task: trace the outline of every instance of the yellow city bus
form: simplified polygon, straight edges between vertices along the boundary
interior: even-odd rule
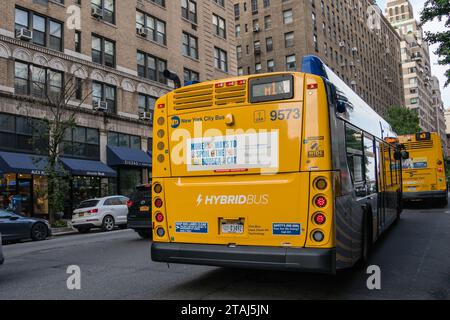
[[[414,134],[399,136],[399,143],[403,144],[410,155],[409,159],[403,161],[403,196],[404,200],[420,200],[431,199],[436,200],[443,205],[447,205],[448,199],[448,193],[445,172],[445,166],[442,145],[439,135],[435,132],[422,132]]]
[[[152,204],[153,226],[152,260],[162,262],[234,267],[290,270],[333,273],[338,269],[351,267],[359,260],[365,260],[372,245],[391,224],[398,219],[401,212],[401,154],[396,144],[387,143],[387,139],[396,137],[390,126],[337,76],[314,55],[303,58],[302,72],[287,72],[242,76],[190,85],[175,90],[156,101],[154,115]]]

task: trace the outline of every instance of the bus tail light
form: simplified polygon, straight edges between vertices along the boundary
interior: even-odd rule
[[[322,225],[326,222],[326,218],[324,214],[322,213],[319,213],[315,214],[314,218],[314,222],[318,225]]]
[[[156,183],[153,188],[154,192],[158,194],[162,192],[162,188],[161,184],[157,183]]]
[[[312,237],[314,240],[314,241],[318,242],[322,242],[323,241],[325,237],[323,232],[318,230],[314,231],[313,230]]]
[[[441,168],[437,168],[438,173],[439,172],[443,172],[443,168],[439,167]]]
[[[310,90],[316,89],[318,88],[318,84],[316,83],[312,83],[314,84],[309,84],[307,85],[307,89]]]
[[[326,180],[324,180],[326,179],[321,177],[316,179],[314,185],[315,183],[315,187],[319,190],[325,190],[327,188],[328,184]]]
[[[314,203],[317,207],[322,208],[326,206],[327,202],[326,198],[323,196],[318,196],[314,199]]]
[[[157,197],[154,201],[154,204],[156,208],[161,208],[163,206],[163,202],[162,199],[158,198]]]
[[[156,233],[159,237],[163,237],[165,235],[165,231],[162,227],[158,227],[160,228],[157,228]]]
[[[163,214],[160,212],[158,212],[155,216],[156,221],[160,223],[163,222],[164,218]]]

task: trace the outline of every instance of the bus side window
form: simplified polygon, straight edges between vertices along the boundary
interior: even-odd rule
[[[372,194],[377,192],[376,175],[376,166],[375,158],[374,143],[373,139],[366,136],[364,138],[364,152],[365,174],[366,186],[368,194]]]
[[[362,197],[366,195],[364,180],[364,171],[363,142],[363,137],[362,132],[347,125],[346,126],[346,147],[347,159],[348,165],[354,186],[357,197]]]

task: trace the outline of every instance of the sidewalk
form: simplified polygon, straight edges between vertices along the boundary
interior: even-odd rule
[[[78,231],[72,227],[71,222],[69,221],[67,221],[67,227],[57,228],[51,228],[52,234],[52,236],[59,236],[71,234],[78,233]]]

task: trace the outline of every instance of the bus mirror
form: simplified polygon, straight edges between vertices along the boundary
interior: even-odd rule
[[[340,113],[345,113],[347,108],[347,104],[346,102],[342,100],[338,100],[337,103],[337,112]]]
[[[401,158],[404,160],[409,159],[410,155],[409,156],[409,152],[405,151],[401,151]]]

